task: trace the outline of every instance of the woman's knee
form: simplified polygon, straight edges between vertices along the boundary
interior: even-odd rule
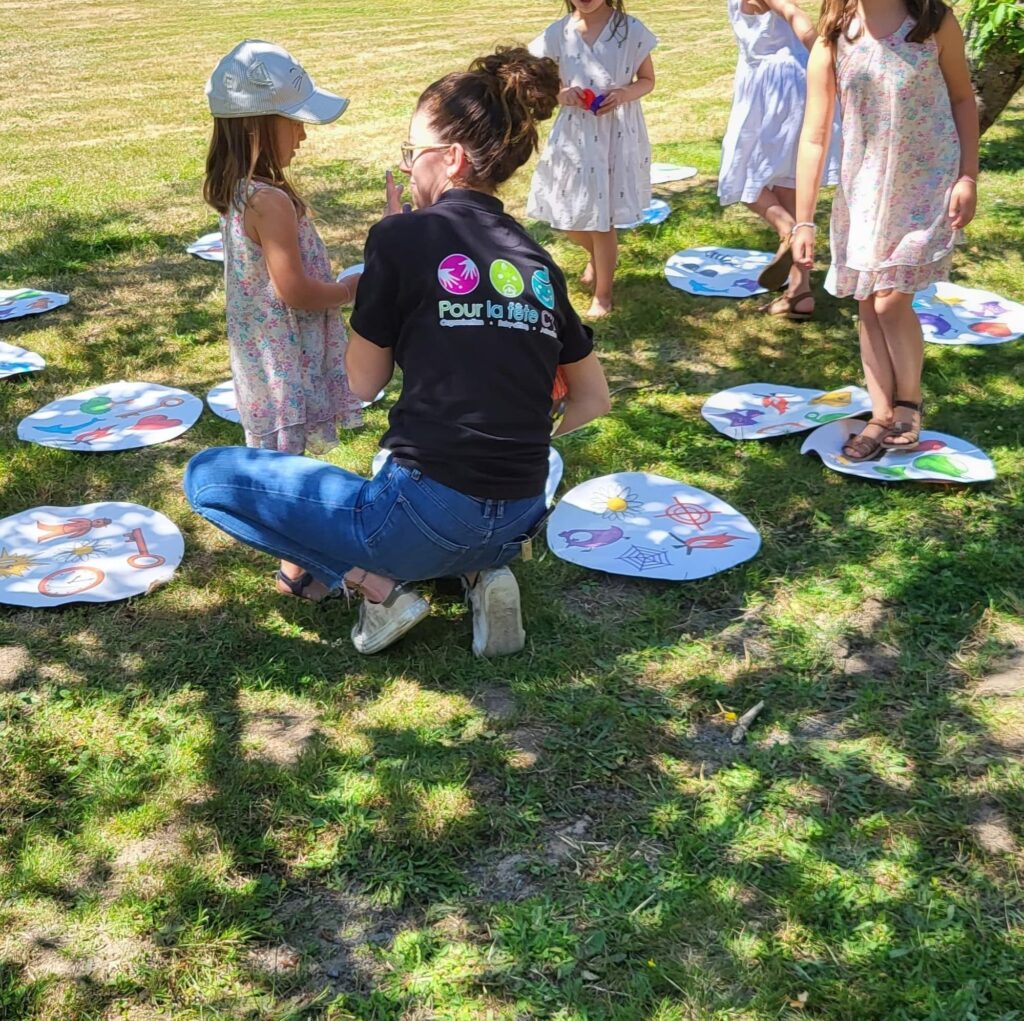
[[[200,512],[203,505],[203,492],[210,489],[213,484],[224,479],[227,467],[236,450],[245,448],[220,447],[207,449],[193,456],[186,466],[182,486],[187,499],[195,511]]]

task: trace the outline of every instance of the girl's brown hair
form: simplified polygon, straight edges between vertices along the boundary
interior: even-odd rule
[[[223,216],[233,204],[240,209],[239,201],[248,191],[248,186],[254,179],[268,183],[285,192],[293,203],[299,216],[306,213],[307,207],[286,177],[275,150],[272,115],[262,115],[236,118],[214,118],[214,128],[207,155],[203,194],[205,201]],[[238,187],[243,182],[247,185],[243,190]]]
[[[857,14],[857,0],[824,0],[818,23],[818,34],[830,47],[834,47],[841,35],[851,41],[864,31],[862,24],[854,36],[850,35],[851,25]],[[916,23],[907,36],[908,42],[923,43],[937,31],[949,9],[943,0],[906,0],[906,5],[910,16]]]
[[[443,141],[462,145],[471,168],[465,182],[469,186],[493,189],[507,180],[528,160],[538,145],[537,122],[549,118],[557,105],[560,82],[558,65],[553,59],[536,57],[523,47],[499,47],[494,53],[475,59],[466,72],[453,72],[429,86],[420,97],[416,108],[426,110],[432,127]]]
[[[623,0],[606,0],[607,6],[612,8],[613,14],[611,21],[611,37],[614,38],[622,27],[626,26],[626,14]],[[575,6],[572,0],[566,0],[566,7],[568,12],[571,13],[575,10]],[[628,33],[624,32],[624,37]]]

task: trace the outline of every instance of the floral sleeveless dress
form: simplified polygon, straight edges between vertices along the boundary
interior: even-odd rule
[[[835,296],[863,299],[878,290],[893,289],[910,294],[949,277],[954,246],[962,239],[949,227],[948,209],[951,192],[959,173],[960,145],[934,36],[919,44],[906,40],[915,23],[908,17],[897,31],[882,39],[875,39],[857,22],[851,28],[862,33],[852,41],[839,37],[836,74],[842,113],[843,142],[839,185],[833,205],[831,225],[832,264],[826,279],[826,289]]]
[[[280,300],[271,281],[262,250],[244,231],[244,211],[234,204],[221,221],[224,249],[228,344],[238,406],[247,446],[298,454],[323,453],[338,444],[338,425],[349,428],[362,424],[361,403],[349,390],[343,361],[348,338],[338,309],[315,312],[291,308]],[[326,247],[308,216],[299,218],[299,248],[306,275],[327,282],[334,280]],[[247,195],[270,185],[253,182]]]

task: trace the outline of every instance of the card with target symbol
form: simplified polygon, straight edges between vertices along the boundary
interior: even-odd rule
[[[50,607],[72,602],[109,602],[140,595],[168,581],[181,561],[185,547],[181,533],[169,519],[157,511],[135,504],[111,502],[71,507],[40,507],[0,520],[0,602],[21,606]]]

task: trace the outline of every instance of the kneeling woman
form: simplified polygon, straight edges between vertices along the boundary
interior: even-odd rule
[[[373,654],[394,642],[426,616],[430,607],[411,582],[445,576],[463,576],[473,614],[473,651],[481,656],[518,652],[524,643],[517,583],[507,566],[544,516],[553,382],[561,366],[569,394],[557,433],[569,432],[608,411],[608,388],[590,338],[569,303],[563,276],[551,258],[503,208],[494,191],[528,160],[538,144],[537,122],[552,115],[560,86],[557,64],[519,49],[501,49],[432,84],[419,99],[402,153],[402,170],[409,175],[416,212],[386,217],[369,232],[346,359],[350,389],[369,400],[391,379],[396,362],[403,371],[403,385],[382,444],[392,454],[371,481],[313,459],[241,447],[209,449],[193,458],[186,473],[185,491],[195,511],[238,540],[299,567],[289,586],[295,595],[315,599],[344,587],[364,595],[352,638],[357,651]]]

